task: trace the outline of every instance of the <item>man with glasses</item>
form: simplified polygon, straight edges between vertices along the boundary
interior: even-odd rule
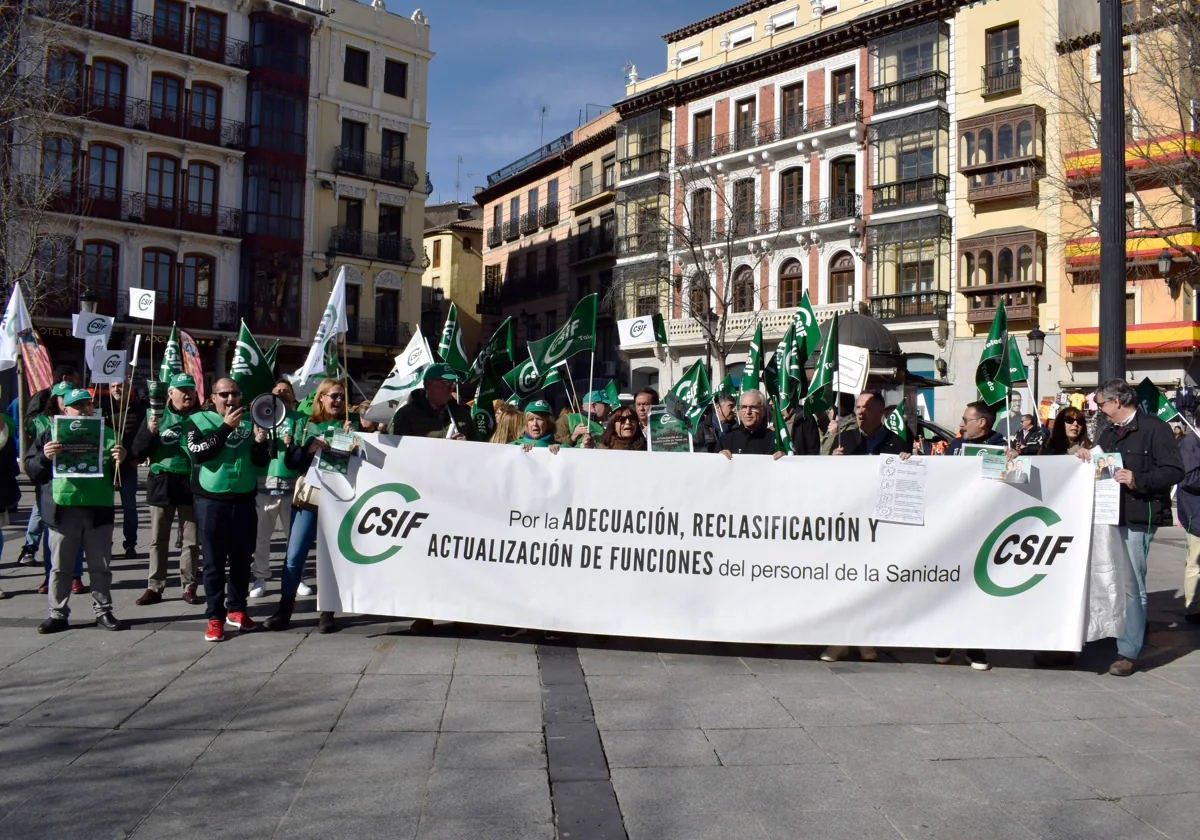
[[[877,393],[867,392],[858,396],[854,410],[857,427],[843,432],[840,443],[833,451],[831,455],[870,455],[906,453],[910,451],[909,445],[894,432],[886,427],[883,422],[886,412],[886,404]]]
[[[168,568],[168,542],[175,518],[179,519],[183,546],[180,558],[180,574],[183,601],[198,605],[197,580],[199,550],[191,484],[192,463],[182,438],[187,418],[199,409],[194,379],[190,374],[180,373],[170,378],[167,403],[160,417],[148,412],[133,440],[131,451],[133,459],[149,461],[149,472],[146,484],[146,501],[151,510],[151,546],[147,589],[135,602],[142,607],[163,601]]]
[[[1125,545],[1132,568],[1132,585],[1126,588],[1125,630],[1117,640],[1118,655],[1108,671],[1113,676],[1130,676],[1143,644],[1146,625],[1146,557],[1156,526],[1172,524],[1170,489],[1185,476],[1178,445],[1167,423],[1139,409],[1136,390],[1122,379],[1112,379],[1102,385],[1095,395],[1096,406],[1110,422],[1097,436],[1096,448],[1105,452],[1120,453],[1123,466],[1113,474],[1120,487],[1118,531]],[[1093,460],[1089,449],[1079,449],[1076,456],[1089,463]]]
[[[763,393],[756,389],[749,389],[742,392],[739,402],[738,415],[741,424],[728,432],[718,440],[717,448],[726,458],[731,459],[734,454],[760,454],[773,455],[773,459],[779,459],[784,453],[775,449],[775,434],[767,427],[766,416],[766,400]]]
[[[246,611],[252,560],[257,528],[256,496],[257,476],[270,462],[267,431],[253,425],[241,401],[237,384],[229,378],[222,378],[214,385],[213,411],[198,411],[189,418],[186,429],[186,447],[193,463],[191,487],[195,498],[194,508],[200,536],[208,625],[205,639],[211,642],[223,641],[225,623],[238,630],[249,631],[257,626]]]

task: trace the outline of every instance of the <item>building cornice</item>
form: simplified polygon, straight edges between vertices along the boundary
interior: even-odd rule
[[[616,133],[616,123],[578,142],[562,152],[564,161],[570,163],[606,145],[615,143]]]
[[[739,5],[667,33],[660,37],[668,43],[673,43],[688,37],[695,35],[777,4],[781,0],[750,0]]]

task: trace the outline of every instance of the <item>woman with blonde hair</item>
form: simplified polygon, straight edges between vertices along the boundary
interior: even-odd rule
[[[512,404],[503,403],[496,411],[497,417],[496,428],[490,439],[491,443],[510,444],[522,436],[525,429],[525,418],[523,412]]]

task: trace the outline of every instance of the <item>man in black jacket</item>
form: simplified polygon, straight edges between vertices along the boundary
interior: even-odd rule
[[[756,389],[749,389],[742,392],[739,402],[739,415],[740,425],[724,435],[717,441],[717,449],[726,457],[731,459],[733,454],[766,454],[778,459],[785,454],[781,451],[776,451],[774,434],[766,425],[766,401],[763,393]]]
[[[389,425],[388,433],[399,437],[414,436],[461,440],[477,440],[477,431],[468,411],[454,399],[454,383],[459,379],[454,370],[444,363],[437,363],[429,366],[423,374],[423,388],[412,391],[407,402],[398,407]]]
[[[886,404],[878,394],[867,392],[859,396],[855,405],[854,411],[857,422],[857,428],[847,430],[842,433],[841,444],[835,448],[831,454],[836,455],[863,455],[898,454],[910,451],[908,444],[894,432],[886,427],[883,422],[886,412]]]
[[[1180,452],[1185,473],[1184,477],[1178,484],[1176,498],[1179,522],[1188,531],[1188,544],[1185,562],[1183,589],[1185,608],[1185,620],[1192,624],[1200,624],[1200,436],[1189,430],[1179,441]]]
[[[1117,641],[1118,656],[1108,671],[1114,676],[1130,676],[1143,644],[1146,625],[1146,557],[1156,526],[1171,524],[1170,488],[1185,477],[1178,445],[1168,424],[1138,409],[1136,390],[1122,379],[1112,379],[1102,385],[1095,395],[1096,405],[1110,422],[1097,436],[1096,449],[1121,454],[1123,467],[1116,471],[1115,478],[1120,486],[1119,530],[1131,562],[1135,587],[1126,590],[1125,630]],[[1082,448],[1076,455],[1087,462],[1091,461],[1091,451]]]
[[[120,424],[125,386],[123,381],[109,386],[110,399],[100,399],[100,409],[107,425],[115,431],[122,446],[130,452],[133,448],[133,442],[144,417],[148,406],[137,398],[136,388],[130,390],[128,407],[124,414],[124,424]],[[139,558],[136,548],[139,530],[138,487],[138,464],[141,458],[131,457],[120,465],[120,494],[123,519],[122,523],[124,558],[130,560]]]

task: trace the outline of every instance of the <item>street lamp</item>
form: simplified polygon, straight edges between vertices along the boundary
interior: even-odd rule
[[[1038,411],[1039,401],[1038,376],[1039,372],[1039,360],[1044,348],[1045,333],[1035,326],[1027,335],[1027,355],[1034,357],[1034,364],[1032,388],[1032,395],[1034,403],[1035,417],[1041,415]]]
[[[1165,246],[1158,256],[1157,260],[1157,264],[1160,275],[1165,279],[1170,270],[1172,263],[1172,257],[1170,252]]]

